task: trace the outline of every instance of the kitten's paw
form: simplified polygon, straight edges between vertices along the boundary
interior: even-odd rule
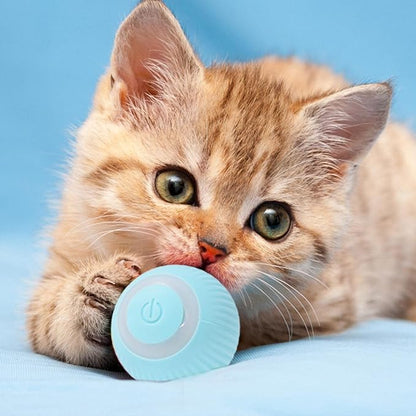
[[[133,280],[141,274],[141,270],[138,259],[123,257],[119,257],[95,267],[95,270],[88,268],[80,273],[81,287],[81,291],[79,323],[84,338],[93,348],[96,347],[104,356],[105,362],[109,359],[114,362],[114,353],[111,346],[111,336],[110,332],[111,324],[111,318],[115,304],[124,288]]]

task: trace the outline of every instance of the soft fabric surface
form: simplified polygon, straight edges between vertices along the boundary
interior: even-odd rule
[[[25,296],[29,282],[36,273],[43,255],[35,256],[27,240],[9,240],[0,244],[0,264],[2,288],[0,298],[0,415],[100,415],[230,415],[235,416],[254,415],[333,416],[340,415],[369,416],[416,415],[416,324],[408,322],[383,320],[364,323],[342,334],[257,348],[238,353],[231,366],[194,377],[163,383],[142,382],[129,379],[125,374],[100,371],[66,364],[32,353],[26,343],[23,329]]]

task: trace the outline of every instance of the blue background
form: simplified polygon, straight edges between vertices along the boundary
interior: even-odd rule
[[[47,201],[58,197],[60,179],[69,146],[71,128],[79,126],[88,114],[96,82],[108,64],[114,35],[119,24],[137,2],[130,0],[41,0],[21,0],[0,2],[0,127],[1,148],[0,157],[0,231],[3,238],[14,238],[18,235],[35,239],[50,214]],[[416,52],[416,1],[357,1],[304,0],[290,1],[262,0],[168,0],[167,3],[176,14],[204,62],[231,60],[248,60],[267,54],[294,54],[330,65],[354,82],[393,79],[396,88],[393,110],[394,117],[416,127]]]

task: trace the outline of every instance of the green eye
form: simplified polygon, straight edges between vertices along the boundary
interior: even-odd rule
[[[166,170],[158,173],[155,182],[155,188],[160,197],[167,202],[179,204],[193,204],[195,201],[195,188],[193,179],[185,172],[178,170]]]
[[[260,205],[251,215],[249,219],[249,224],[252,229],[264,238],[270,240],[276,240],[282,238],[289,232],[291,224],[291,218],[287,208],[282,204],[275,202],[267,202]]]

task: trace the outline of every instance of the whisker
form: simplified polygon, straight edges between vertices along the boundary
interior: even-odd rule
[[[74,232],[78,229],[84,226],[86,227],[92,227],[102,225],[117,224],[140,225],[134,222],[126,221],[126,219],[130,219],[134,221],[140,221],[140,218],[138,217],[126,214],[123,214],[123,217],[118,220],[114,219],[116,214],[112,213],[107,213],[109,214],[104,214],[90,218],[88,218],[78,223],[73,227],[68,230],[65,235]],[[99,221],[106,218],[110,218],[112,221]],[[71,218],[74,216],[68,215],[65,217]],[[139,224],[142,226],[145,224]]]
[[[290,300],[290,299],[285,296],[275,288],[274,288],[289,304],[295,311],[298,315],[300,318],[306,330],[307,334],[309,338],[311,337],[308,326],[305,321],[303,316],[298,309]],[[312,335],[314,334],[313,329],[313,325],[309,315],[305,307],[301,301],[294,295],[292,294],[306,313],[307,316],[310,324],[311,325]],[[284,287],[280,282],[276,280],[277,283]],[[261,271],[258,271],[262,274],[263,274],[268,275]],[[272,278],[274,276],[267,276]],[[272,285],[269,286],[273,287]]]
[[[241,288],[238,290],[238,294],[240,298],[241,298],[246,309],[248,309],[248,306],[245,298],[243,289],[245,288]]]
[[[126,232],[140,234],[156,237],[157,233],[150,230],[144,230],[132,227],[124,227],[120,228],[110,229],[97,234],[105,234],[100,237],[101,238],[104,236],[108,233],[117,232]]]
[[[284,321],[288,332],[289,340],[291,339],[291,332],[287,321],[286,318],[280,309],[277,305],[275,301],[265,292],[254,283],[256,282],[252,282],[250,284],[252,285],[256,288],[263,294],[265,295],[278,311],[279,313],[282,317]]]
[[[289,299],[288,299],[269,283],[263,280],[259,280],[259,281],[267,286],[269,286],[282,303],[288,315],[290,322],[291,331],[289,335],[289,340],[291,340],[293,335],[293,320],[290,312],[284,301],[282,301],[282,299],[286,300],[289,304],[291,303]],[[293,304],[292,306],[296,311],[296,309]]]
[[[97,221],[105,217],[103,216],[98,216],[100,217],[89,218],[76,224],[75,226],[70,228],[64,235],[66,238],[68,234],[73,233],[79,229],[83,227],[87,228],[88,227],[94,226],[98,224],[104,224],[108,223],[105,221],[101,221],[99,222]]]
[[[156,251],[156,252],[152,254],[140,255],[140,258],[143,259],[159,259],[160,255],[161,255],[160,251]]]
[[[275,265],[267,263],[261,262],[256,262],[256,264],[261,265],[267,266],[272,268],[291,271],[297,273],[298,273],[315,281],[327,289],[328,287],[324,282],[315,276],[312,275],[306,272],[301,270],[295,269],[291,267],[279,265]]]
[[[90,248],[95,245],[98,241],[110,234],[117,232],[130,232],[134,233],[147,235],[153,237],[157,236],[156,235],[156,234],[148,232],[148,231],[139,230],[131,229],[125,227],[123,228],[118,228],[110,230],[105,231],[100,234],[90,243],[88,247]]]
[[[242,289],[247,296],[248,300],[249,300],[251,309],[253,309],[253,303],[249,293],[246,288],[245,285]]]
[[[282,279],[281,279],[276,276],[269,276],[276,279],[282,284],[287,286],[289,290],[293,290],[295,292],[300,296],[306,301],[308,305],[311,309],[318,324],[318,326],[320,326],[320,322],[319,317],[318,317],[314,307],[313,306],[311,302],[307,299],[305,295],[300,292],[300,291],[290,284]]]
[[[262,271],[259,272],[275,281],[282,286],[287,288],[292,294],[302,307],[304,310],[308,318],[309,322],[311,326],[312,333],[314,336],[314,333],[313,324],[310,316],[306,308],[297,296],[293,292],[297,293],[300,296],[304,299],[312,311],[316,320],[318,324],[319,327],[320,325],[320,321],[315,310],[315,309],[311,303],[301,292],[291,285],[278,277],[274,275],[271,275]]]

